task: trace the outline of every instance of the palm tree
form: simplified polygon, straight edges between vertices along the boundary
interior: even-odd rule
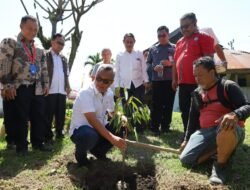
[[[95,55],[89,55],[87,61],[83,64],[86,66],[87,65],[91,65],[92,67],[96,65],[98,63],[102,61],[102,59],[100,55],[100,53],[96,53]]]

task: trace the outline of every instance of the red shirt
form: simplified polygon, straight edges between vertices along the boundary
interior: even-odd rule
[[[176,49],[174,57],[176,64],[177,73],[178,79],[178,83],[181,84],[196,84],[195,77],[194,79],[193,72],[193,62],[197,59],[205,55],[212,55],[214,52],[214,39],[210,36],[204,33],[196,32],[190,37],[183,37],[178,41],[176,45]]]
[[[213,88],[208,90],[201,94],[203,102],[207,102],[213,100],[218,100],[209,104],[208,104],[203,108],[200,111],[200,127],[203,128],[207,128],[211,127],[218,126],[218,124],[214,122],[224,115],[233,111],[229,108],[224,107],[219,100],[218,99],[217,92],[217,86],[216,84]],[[244,122],[240,121],[239,121],[238,125],[242,127],[244,127]],[[225,92],[224,95],[225,96],[226,96]]]

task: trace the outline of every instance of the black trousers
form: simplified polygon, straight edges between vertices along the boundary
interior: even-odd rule
[[[197,87],[197,85],[195,84],[180,84],[179,87],[179,105],[181,113],[182,120],[184,127],[184,134],[185,134],[188,122],[189,117],[189,113],[191,101],[191,94]]]
[[[60,136],[61,135],[63,134],[65,120],[66,102],[66,95],[61,94],[57,93],[58,94],[49,94],[46,98],[46,114],[47,122],[45,134],[46,140],[52,140],[53,136],[52,128],[53,118],[55,118],[55,123],[56,135]]]
[[[28,142],[27,141],[28,127],[27,123],[29,120],[31,124],[30,139],[33,147],[34,146],[39,146],[43,143],[44,139],[45,121],[45,97],[42,95],[35,95],[35,85],[31,85],[29,86],[21,85],[17,90],[17,95],[15,99],[16,111],[15,128],[16,146],[17,152],[18,150],[27,149]]]
[[[127,89],[128,94],[128,98],[132,96],[136,97],[137,98],[143,103],[144,103],[145,88],[144,85],[140,85],[139,87],[135,88],[134,84],[132,82],[131,85],[130,89]],[[124,88],[120,88],[120,95],[121,97],[125,97],[124,90]]]
[[[151,121],[151,126],[152,130],[157,131],[159,130],[159,126],[161,125],[161,131],[165,131],[169,130],[172,119],[173,103],[174,105],[175,92],[172,88],[172,81],[153,81],[152,84],[152,100]]]
[[[16,114],[15,101],[13,100],[3,100],[3,105],[4,119],[4,123],[6,135],[5,139],[8,144],[11,144],[15,143],[15,122]]]

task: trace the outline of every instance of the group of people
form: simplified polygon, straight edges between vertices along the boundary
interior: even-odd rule
[[[43,151],[52,151],[51,145],[54,141],[54,134],[58,140],[64,138],[64,123],[65,117],[66,97],[70,90],[69,82],[68,78],[69,74],[67,59],[60,53],[64,46],[65,41],[63,35],[58,33],[53,35],[51,41],[51,48],[46,51],[37,47],[34,41],[38,31],[38,23],[36,18],[29,16],[22,17],[20,25],[21,30],[16,39],[8,38],[3,39],[0,45],[0,71],[1,93],[3,100],[4,124],[6,133],[7,149],[11,149],[15,147],[17,155],[26,155],[28,151],[28,130],[30,127],[30,141],[33,149]],[[52,130],[52,125],[55,125],[55,135]]]
[[[125,97],[124,90],[128,91],[128,96],[133,96],[145,103],[145,90],[152,89],[151,121],[150,125],[153,134],[158,135],[171,132],[170,127],[172,116],[174,99],[177,87],[179,88],[179,103],[184,130],[184,134],[182,139],[180,161],[184,164],[197,165],[209,159],[214,159],[212,174],[210,178],[210,183],[223,184],[226,180],[226,174],[237,146],[244,141],[244,121],[250,116],[250,105],[238,85],[235,82],[219,78],[213,58],[215,51],[226,67],[226,60],[222,50],[215,38],[208,33],[201,32],[198,28],[195,13],[189,13],[180,18],[180,28],[183,36],[175,45],[169,42],[169,29],[165,26],[160,26],[157,30],[158,44],[150,48],[146,57],[142,52],[134,50],[135,36],[131,33],[125,34],[123,40],[125,50],[117,55],[114,66],[111,60],[112,54],[110,49],[106,48],[102,51],[103,62],[96,65],[91,74],[93,82],[79,92],[74,103],[71,123],[69,132],[71,140],[75,143],[75,158],[80,166],[90,164],[86,154],[89,150],[97,159],[108,160],[106,154],[113,145],[123,150],[126,149],[126,141],[117,134],[107,118],[114,116],[115,101],[114,96]],[[48,53],[44,54],[42,50],[35,47],[33,40],[37,32],[37,22],[33,17],[27,16],[21,20],[21,32],[16,40],[6,39],[1,42],[0,65],[0,81],[3,85],[4,111],[7,136],[7,142],[15,142],[17,153],[21,151],[27,151],[27,122],[31,121],[31,142],[33,147],[42,150],[46,149],[43,145],[45,140],[52,140],[51,123],[55,115],[56,135],[62,137],[62,127],[66,96],[69,91],[67,60],[60,53],[64,44],[64,37],[56,33],[51,42],[52,48]]]

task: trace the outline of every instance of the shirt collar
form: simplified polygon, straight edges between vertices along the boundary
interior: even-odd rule
[[[25,39],[21,32],[20,32],[17,37],[18,41],[23,42],[25,42]],[[30,45],[33,45],[35,41],[34,42],[34,38],[30,43]]]
[[[56,55],[54,56],[59,56],[60,54],[61,53],[58,54],[53,51],[52,48],[50,49],[52,56]]]
[[[99,92],[95,85],[95,82],[93,81],[90,86],[93,90],[95,94],[95,95],[99,95],[104,96],[106,95],[108,90],[103,94]]]

